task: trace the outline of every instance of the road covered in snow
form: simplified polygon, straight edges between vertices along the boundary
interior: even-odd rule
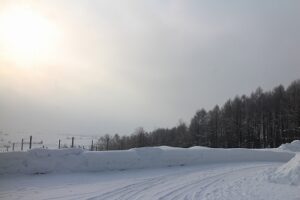
[[[286,144],[277,149],[257,150],[231,149],[231,150],[196,147],[185,149],[163,147],[135,149],[122,152],[108,152],[104,153],[92,152],[78,152],[78,150],[56,151],[35,150],[31,152],[17,152],[13,154],[0,154],[0,199],[106,199],[110,200],[119,199],[152,199],[188,199],[228,199],[232,200],[241,199],[252,199],[293,200],[300,199],[300,156],[298,152],[300,148],[300,142],[296,141],[291,144]],[[127,159],[128,163],[119,162],[117,167],[117,158],[123,156]],[[63,159],[73,166],[68,168]],[[43,163],[48,161],[48,167]],[[185,159],[181,156],[190,157]],[[261,160],[265,156],[265,161]],[[220,161],[216,161],[214,157]]]
[[[0,199],[87,199],[126,199],[130,200],[135,199],[207,199],[253,199],[257,200],[262,199],[300,199],[300,188],[296,186],[290,185],[273,183],[268,180],[268,173],[282,164],[276,163],[259,163],[216,164],[197,166],[184,166],[155,169],[148,169],[116,171],[93,173],[48,174],[44,175],[24,175],[22,176],[10,175],[2,177],[0,181]]]

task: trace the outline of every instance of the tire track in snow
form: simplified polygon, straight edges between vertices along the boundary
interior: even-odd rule
[[[251,170],[251,171],[255,168],[261,168],[266,166],[256,166],[254,167],[250,167],[234,170],[229,171],[227,172],[214,175],[205,178],[197,179],[196,180],[192,182],[186,183],[181,187],[176,187],[172,190],[168,191],[168,193],[163,196],[161,196],[157,199],[163,200],[176,199],[198,199],[205,190],[211,186],[215,186],[215,184],[221,183],[224,178],[232,174],[243,172],[246,170]]]
[[[88,198],[90,200],[123,200],[146,199],[169,200],[184,199],[188,200],[193,199],[202,199],[204,196],[206,190],[211,187],[216,187],[217,184],[222,188],[222,183],[225,178],[231,177],[235,175],[240,173],[245,174],[250,171],[251,172],[256,171],[256,169],[264,168],[270,164],[266,164],[262,165],[249,167],[242,166],[244,167],[231,170],[233,169],[220,173],[218,173],[219,170],[213,171],[195,171],[169,175],[146,179],[108,192]],[[209,174],[205,174],[205,172],[209,172]]]

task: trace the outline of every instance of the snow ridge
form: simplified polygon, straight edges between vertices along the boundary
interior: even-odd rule
[[[266,149],[262,150],[242,149],[220,149],[195,147],[184,149],[186,148],[163,147],[151,147],[137,148],[128,150],[116,151],[104,151],[98,152],[84,151],[81,149],[63,149],[59,150],[41,149],[35,149],[24,152],[14,152],[0,153],[0,174],[39,174],[52,173],[75,172],[89,172],[113,170],[122,170],[133,169],[166,167],[214,163],[243,162],[255,162],[259,161],[266,162],[286,162],[293,158],[295,153],[278,149]]]

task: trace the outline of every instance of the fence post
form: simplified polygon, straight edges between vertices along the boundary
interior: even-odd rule
[[[21,151],[23,151],[23,149],[24,139],[22,137],[21,146]]]
[[[32,136],[30,136],[29,149],[31,149],[32,145]]]
[[[58,148],[60,149],[61,142],[60,138],[59,141]]]
[[[92,152],[93,150],[93,141],[92,139],[91,150]]]
[[[75,147],[74,146],[74,137],[72,137],[72,143],[71,148]]]

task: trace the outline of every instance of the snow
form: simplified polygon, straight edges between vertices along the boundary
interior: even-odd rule
[[[252,163],[224,163],[204,165],[184,166],[150,169],[140,169],[120,171],[109,171],[97,173],[75,173],[59,174],[33,175],[5,175],[0,178],[0,199],[8,199],[12,200],[19,199],[28,200],[37,199],[44,200],[48,199],[69,200],[79,199],[100,200],[130,200],[134,199],[149,200],[191,199],[212,200],[260,200],[264,199],[281,200],[295,200],[300,198],[300,191],[299,187],[278,184],[269,182],[265,174],[266,170],[279,166],[279,163],[250,162]]]
[[[271,173],[270,178],[270,180],[275,182],[280,183],[295,185],[300,185],[300,153],[297,153],[294,158],[293,157],[290,161],[279,167],[278,168],[275,172]]]
[[[300,185],[300,140],[295,140],[295,141],[281,145],[278,149],[287,151],[291,152],[295,152],[295,156],[290,160],[275,170],[270,172],[269,177],[270,181],[276,182],[277,183],[295,185]]]
[[[81,149],[63,149],[59,150],[47,149],[35,149],[24,152],[12,152],[0,153],[0,167],[0,174],[37,174],[71,172],[89,172],[115,170],[140,169],[143,168],[153,168],[202,164],[215,163],[240,162],[254,162],[258,161],[271,162],[286,162],[294,156],[293,152],[266,150],[234,149],[193,148],[189,148],[155,147],[145,147],[143,148],[138,148],[122,151],[103,151],[99,152],[84,151]]]
[[[164,147],[151,147],[139,148],[123,151],[113,151],[97,152],[85,151],[81,149],[63,149],[59,150],[35,149],[24,152],[14,152],[0,153],[0,199],[106,199],[110,200],[119,199],[162,199],[199,199],[203,200],[216,199],[228,199],[232,200],[245,199],[260,199],[285,200],[300,199],[300,144],[298,140],[289,144],[285,144],[275,149],[259,149],[254,150],[237,148],[233,149],[218,149],[202,147],[182,148]]]
[[[300,140],[294,140],[294,141],[290,143],[282,144],[279,148],[279,149],[295,152],[300,152]]]

